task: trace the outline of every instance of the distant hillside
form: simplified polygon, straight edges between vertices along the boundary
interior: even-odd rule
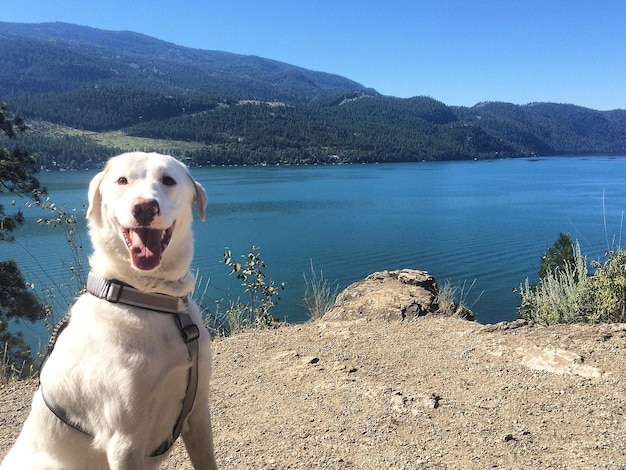
[[[327,91],[366,90],[361,84],[336,75],[313,71],[272,60],[217,51],[206,51],[179,46],[133,32],[113,32],[63,23],[21,24],[0,22],[0,89],[4,96],[25,93],[66,92],[95,82],[111,84],[130,84],[174,92],[201,93],[293,102],[307,102],[325,95]]]
[[[521,106],[506,103],[491,102],[478,104],[470,108],[454,108],[460,119],[510,143],[522,151],[545,155],[616,154],[626,155],[626,110],[598,111],[570,104],[534,103]]]
[[[0,23],[0,98],[31,124],[31,131],[16,143],[38,153],[42,167],[95,167],[113,153],[134,149],[165,151],[186,159],[191,164],[231,164],[401,161],[519,157],[537,155],[626,154],[626,110],[597,111],[572,105],[535,103],[523,106],[490,102],[470,107],[451,107],[427,96],[404,99],[388,97],[344,77],[309,70],[263,58],[186,48],[131,32],[112,32],[61,23],[19,24]]]

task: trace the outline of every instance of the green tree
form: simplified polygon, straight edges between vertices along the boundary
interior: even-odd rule
[[[18,376],[27,374],[32,362],[32,357],[21,334],[9,331],[9,319],[23,319],[33,322],[43,318],[46,313],[45,307],[40,303],[36,295],[30,290],[14,260],[0,262],[0,340],[3,375]],[[0,192],[7,192],[36,199],[41,192],[39,182],[34,175],[37,169],[35,155],[16,148],[0,148]],[[18,132],[23,132],[26,128],[23,120],[8,111],[5,103],[0,103],[0,129],[10,140]],[[23,223],[24,217],[20,210],[10,215],[6,213],[4,207],[0,204],[0,241],[12,241],[11,234],[16,227]]]
[[[556,274],[557,271],[564,272],[567,268],[575,271],[576,262],[574,252],[574,245],[569,234],[561,232],[558,238],[552,247],[550,247],[542,257],[539,273],[540,279],[544,279],[548,274]]]

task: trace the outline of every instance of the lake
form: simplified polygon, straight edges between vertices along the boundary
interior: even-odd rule
[[[512,292],[527,278],[535,282],[541,255],[555,242],[560,231],[569,232],[589,259],[598,259],[621,242],[623,209],[626,205],[626,157],[555,157],[534,159],[439,162],[369,165],[236,167],[193,168],[192,173],[208,192],[207,221],[195,221],[196,249],[192,269],[198,269],[203,284],[209,281],[207,300],[245,296],[237,281],[228,276],[229,269],[219,262],[226,246],[237,256],[248,253],[252,244],[259,247],[270,278],[287,284],[274,314],[293,323],[304,321],[308,315],[302,299],[305,287],[303,275],[311,276],[311,262],[316,272],[342,289],[376,271],[409,268],[429,271],[441,286],[447,280],[465,288],[465,301],[474,311],[479,322],[488,323],[515,319],[519,296]],[[16,233],[16,243],[0,243],[0,259],[16,258],[26,277],[39,288],[57,285],[70,278],[69,268],[75,265],[62,230],[39,226],[34,220],[42,215],[40,208],[25,209],[28,223]],[[88,182],[95,172],[58,172],[39,175],[53,201],[78,212],[85,257],[89,250],[84,221]],[[44,344],[48,333],[42,326],[21,325],[30,341],[39,336]],[[55,288],[55,316],[58,321],[70,294]],[[4,195],[2,200],[6,207],[11,200]]]

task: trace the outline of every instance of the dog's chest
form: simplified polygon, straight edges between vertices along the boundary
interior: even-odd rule
[[[79,299],[72,309],[70,323],[59,336],[53,351],[42,372],[42,381],[53,371],[56,377],[64,376],[68,380],[96,382],[102,382],[104,387],[117,381],[130,386],[134,386],[133,381],[140,381],[148,386],[158,387],[163,378],[178,372],[183,378],[189,366],[189,354],[172,316],[127,306],[114,304],[86,295]]]

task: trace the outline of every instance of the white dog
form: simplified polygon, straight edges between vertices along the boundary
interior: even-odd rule
[[[196,203],[200,218],[204,219],[206,194],[201,185],[193,180],[184,165],[169,156],[136,152],[114,157],[90,183],[87,218],[94,252],[90,259],[91,272],[87,292],[76,301],[62,330],[54,333],[49,354],[40,374],[40,387],[34,395],[31,412],[16,442],[0,466],[1,470],[78,470],[121,469],[132,470],[155,469],[163,461],[175,439],[181,434],[195,469],[216,469],[208,404],[211,357],[211,341],[196,305],[187,299],[195,281],[189,267],[192,257],[192,205]]]

